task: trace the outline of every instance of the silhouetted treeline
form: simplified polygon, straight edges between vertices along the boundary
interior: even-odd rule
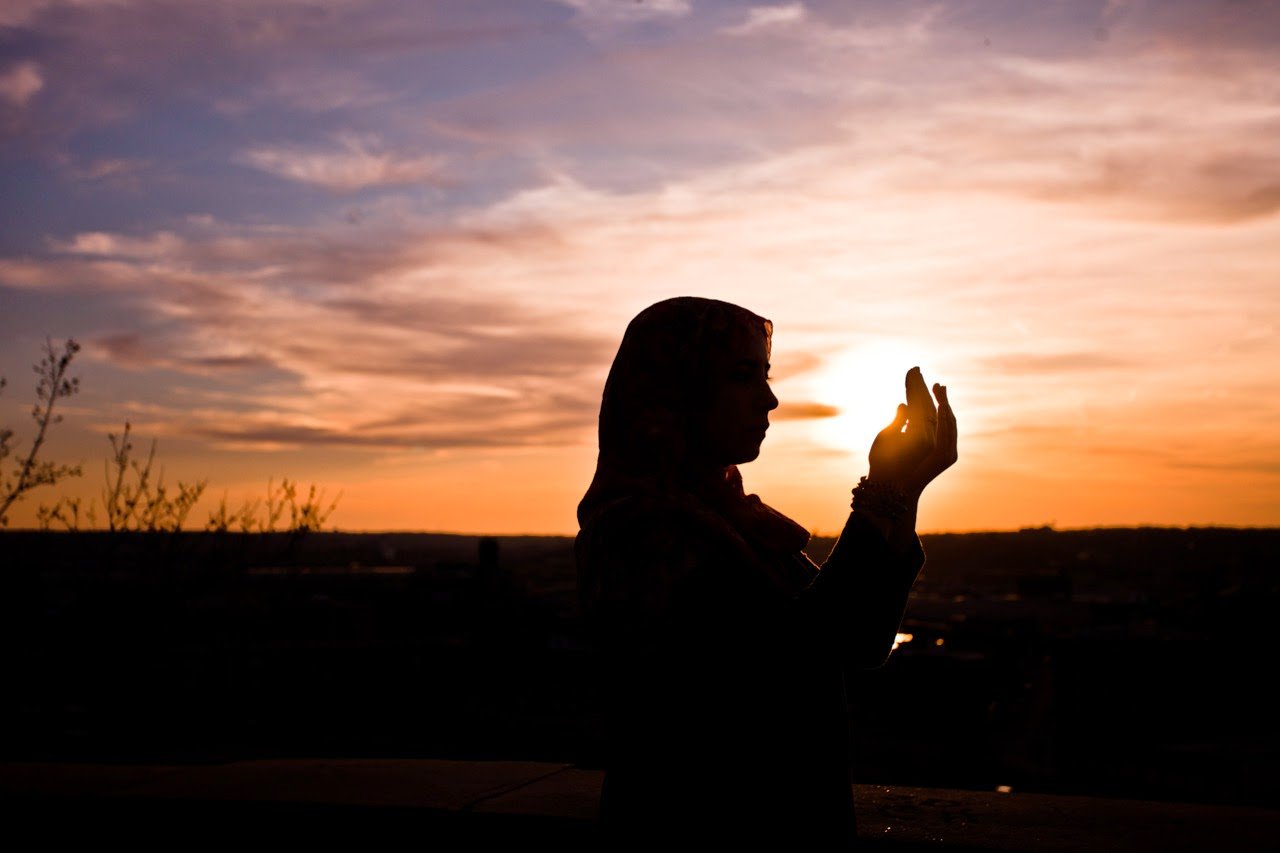
[[[571,538],[488,538],[419,534],[140,534],[0,532],[4,665],[9,680],[0,705],[3,758],[150,761],[206,760],[275,755],[405,755],[593,761],[597,745],[591,650],[578,618]],[[1280,530],[1138,528],[924,536],[929,559],[901,631],[909,635],[885,667],[852,679],[854,764],[858,781],[1069,792],[1275,805],[1278,704],[1268,690],[1274,669],[1270,618],[1280,600]],[[809,551],[818,560],[831,543],[817,540]]]

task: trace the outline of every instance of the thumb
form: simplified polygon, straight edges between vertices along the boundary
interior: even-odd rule
[[[898,405],[893,421],[886,427],[884,431],[889,432],[900,432],[906,424],[908,413],[908,406],[904,403]]]

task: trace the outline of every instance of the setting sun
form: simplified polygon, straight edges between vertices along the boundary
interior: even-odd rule
[[[930,387],[936,379],[929,369],[930,358],[921,345],[896,339],[884,339],[867,342],[837,354],[812,380],[812,394],[818,402],[839,409],[838,416],[813,421],[813,439],[824,446],[856,453],[865,453],[878,432],[891,422],[898,404],[905,401],[905,374],[913,366],[920,366]]]

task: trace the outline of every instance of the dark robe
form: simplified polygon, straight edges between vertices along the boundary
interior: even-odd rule
[[[691,494],[648,494],[618,496],[596,507],[584,521],[576,545],[582,591],[598,649],[607,725],[606,780],[600,808],[614,846],[654,847],[660,844],[787,844],[790,849],[847,848],[856,837],[851,789],[845,671],[882,665],[891,650],[912,585],[925,559],[917,539],[907,552],[892,550],[876,527],[861,516],[851,515],[832,554],[819,570],[802,550],[778,551],[753,536],[742,520]],[[749,495],[755,517],[769,509]]]

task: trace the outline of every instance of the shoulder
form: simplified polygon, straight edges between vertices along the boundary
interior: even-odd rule
[[[580,530],[575,544],[581,590],[589,604],[605,600],[629,600],[654,606],[697,578],[709,582],[734,563],[739,555],[732,538],[724,525],[689,503],[657,496],[638,495],[622,498],[600,508]]]
[[[731,557],[735,552],[731,531],[709,513],[681,500],[658,496],[636,495],[618,499],[602,507],[580,530],[575,544],[580,569],[631,566],[646,564],[661,564],[670,570],[691,569],[696,565],[717,558]]]

